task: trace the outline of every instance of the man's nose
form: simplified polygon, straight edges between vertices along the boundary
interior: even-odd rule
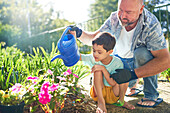
[[[125,18],[126,18],[126,13],[122,11],[119,13],[119,15],[122,19]]]

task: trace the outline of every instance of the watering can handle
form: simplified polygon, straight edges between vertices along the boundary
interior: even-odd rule
[[[61,40],[59,41],[63,42],[64,38],[64,37],[69,30],[71,30],[71,27],[67,27],[63,33],[61,37]],[[61,44],[60,42],[60,46],[63,46]]]

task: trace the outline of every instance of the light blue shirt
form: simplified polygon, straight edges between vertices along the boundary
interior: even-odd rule
[[[153,51],[162,49],[167,48],[166,41],[162,31],[160,23],[154,14],[153,14],[146,9],[144,7],[143,12],[140,16],[133,36],[132,41],[131,51],[134,52],[135,49],[142,46],[145,46],[148,50]],[[118,39],[120,35],[121,29],[122,31],[122,26],[120,24],[118,19],[117,12],[113,12],[110,16],[100,28],[100,32],[107,31],[105,32],[110,32],[111,34],[115,36],[116,39]]]
[[[81,54],[81,58],[84,63],[90,66],[91,69],[94,65],[101,65],[105,67],[110,74],[111,74],[115,73],[115,70],[118,69],[123,69],[123,65],[122,61],[118,58],[112,55],[111,55],[113,58],[111,62],[107,65],[104,65],[102,62],[98,61],[100,62],[96,62],[92,54]],[[106,79],[105,78],[103,74],[103,81],[105,86],[110,86]]]

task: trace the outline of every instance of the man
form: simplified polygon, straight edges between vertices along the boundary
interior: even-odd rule
[[[76,30],[76,34],[83,43],[87,44],[91,44],[91,40],[100,32],[104,31],[109,32],[115,36],[117,40],[116,46],[114,50],[114,54],[122,60],[124,64],[124,69],[118,69],[116,74],[110,76],[119,84],[131,81],[129,84],[132,88],[138,78],[143,78],[144,82],[144,97],[141,101],[136,104],[143,107],[153,107],[164,101],[160,98],[158,98],[159,94],[157,90],[157,75],[156,75],[169,68],[170,68],[170,55],[168,50],[166,46],[166,42],[159,22],[155,16],[146,9],[145,9],[143,4],[143,0],[119,0],[118,5],[118,12],[113,12],[110,16],[100,28],[100,29],[92,33],[87,33],[76,27],[71,30]],[[75,34],[75,31],[70,33]]]

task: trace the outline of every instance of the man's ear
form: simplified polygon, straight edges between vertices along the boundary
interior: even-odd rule
[[[140,10],[140,14],[142,14],[144,7],[144,6],[143,4]]]
[[[109,50],[108,53],[111,54],[113,53],[113,50]]]

